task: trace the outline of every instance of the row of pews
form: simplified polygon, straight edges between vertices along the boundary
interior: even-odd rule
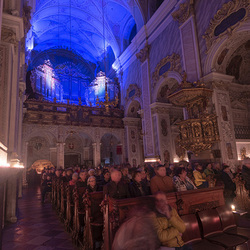
[[[108,250],[111,249],[115,234],[119,227],[126,219],[129,212],[132,208],[139,207],[140,209],[145,206],[153,210],[154,206],[154,200],[153,196],[148,196],[116,200],[109,197],[104,197],[102,192],[87,193],[86,188],[77,188],[73,186],[69,186],[68,183],[64,183],[59,180],[54,180],[52,184],[52,203],[65,227],[67,231],[71,234],[73,243],[85,250],[96,249],[98,244],[102,244],[102,249]],[[223,193],[223,187],[215,187],[211,188],[181,192],[174,192],[167,195],[169,204],[176,209],[180,215],[194,214],[195,212],[210,209],[221,206],[225,204]]]

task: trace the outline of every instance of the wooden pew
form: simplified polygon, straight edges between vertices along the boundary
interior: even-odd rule
[[[60,179],[56,178],[55,177],[52,181],[52,204],[55,209],[57,207],[58,191],[58,185],[60,185]]]
[[[60,184],[60,191],[61,193],[60,198],[61,196],[60,203],[60,210],[59,215],[62,222],[64,222],[66,218],[66,212],[67,196],[66,187],[70,184],[62,182]]]
[[[143,197],[132,198],[126,199],[117,200],[107,197],[105,197],[103,208],[104,216],[104,229],[103,233],[104,241],[104,249],[111,250],[112,244],[115,234],[119,227],[125,220],[129,211],[136,206],[140,208],[145,205],[150,208],[154,207],[154,200],[153,196],[145,196]],[[167,196],[168,203],[177,210],[180,215],[192,214],[198,211],[202,211],[208,209],[217,207],[225,204],[223,193],[223,187],[215,187],[213,188],[201,189],[179,192],[168,193]]]
[[[75,188],[75,186],[69,185],[67,185],[66,188],[66,215],[65,224],[64,222],[67,231],[70,232],[74,231],[73,230],[73,226],[74,208],[74,202],[73,191]]]
[[[100,192],[95,192],[91,193],[85,192],[84,196],[83,201],[85,205],[85,222],[84,229],[83,242],[80,244],[82,245],[84,250],[90,250],[95,249],[94,247],[95,241],[93,233],[93,231],[97,232],[97,227],[101,227],[100,230],[100,234],[102,234],[103,226],[103,214],[101,206],[101,204],[103,200],[103,193],[102,191]]]
[[[73,193],[74,201],[74,211],[73,224],[72,239],[74,243],[74,244],[78,245],[79,243],[79,242],[83,241],[83,231],[84,223],[85,207],[83,201],[83,196],[86,190],[85,186],[81,188],[78,188],[74,189]]]

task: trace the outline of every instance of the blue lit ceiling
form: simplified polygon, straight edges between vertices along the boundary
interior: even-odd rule
[[[38,52],[57,48],[72,49],[85,60],[98,66],[104,57],[104,36],[105,38],[105,52],[107,59],[110,54],[114,61],[128,45],[134,34],[144,25],[143,17],[139,8],[135,0],[37,0],[36,9],[31,20],[32,26],[26,45],[29,50]]]

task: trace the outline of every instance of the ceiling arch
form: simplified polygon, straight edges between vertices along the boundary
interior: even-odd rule
[[[125,48],[123,45],[123,40],[129,37],[134,25],[128,25],[128,23],[135,23],[138,31],[144,24],[144,18],[137,0],[51,0],[37,0],[36,8],[31,21],[32,26],[31,30],[33,39],[33,43],[32,50],[41,51],[57,47],[69,48],[75,51],[85,59],[94,63],[101,61],[104,56],[104,36],[105,38],[105,49],[110,46],[116,58],[120,55]]]

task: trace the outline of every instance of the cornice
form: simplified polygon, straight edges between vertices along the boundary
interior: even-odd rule
[[[7,14],[8,13],[2,13],[2,26],[9,28],[15,32],[17,41],[20,41],[21,39],[24,35],[23,18]]]

